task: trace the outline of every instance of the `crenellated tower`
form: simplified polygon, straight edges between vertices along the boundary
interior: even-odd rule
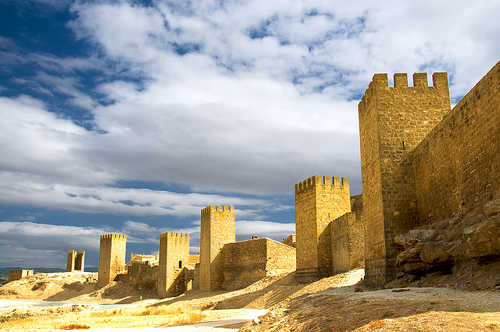
[[[176,296],[185,292],[186,290],[186,285],[183,272],[185,264],[189,262],[189,250],[190,234],[167,232],[160,235],[159,266],[157,289],[158,294],[162,297]]]
[[[200,256],[200,281],[199,286],[201,290],[212,290],[221,288],[224,277],[223,271],[224,263],[222,252],[223,246],[227,243],[235,242],[235,226],[234,207],[221,206],[215,207],[211,205],[201,210]]]
[[[433,86],[428,86],[427,73],[414,73],[413,78],[413,86],[408,86],[407,74],[398,73],[394,75],[394,87],[388,87],[388,74],[375,74],[358,107],[359,121],[364,214],[367,235],[365,249],[366,263],[365,270],[367,283],[379,287],[396,276],[395,261],[398,250],[393,244],[394,236],[407,231],[416,224],[416,202],[413,177],[409,175],[408,158],[410,153],[442,119],[450,110],[450,103],[447,73],[433,73]]]
[[[127,237],[123,234],[105,234],[100,236],[99,266],[98,269],[98,286],[102,287],[114,280],[117,275],[125,270],[126,241]]]
[[[314,176],[295,185],[296,229],[296,263],[297,268],[296,275],[297,280],[301,282],[306,282],[314,280],[320,277],[325,277],[330,275],[332,270],[332,265],[330,231],[330,222],[346,213],[351,211],[349,183],[348,178],[343,178],[324,176]]]

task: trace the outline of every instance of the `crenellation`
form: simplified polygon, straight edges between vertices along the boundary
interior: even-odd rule
[[[414,73],[413,76],[413,87],[416,88],[424,88],[429,87],[428,82],[427,73],[423,72],[425,73]]]
[[[296,277],[298,281],[305,282],[309,281],[322,277],[327,276],[331,274],[331,258],[330,229],[328,226],[331,221],[345,213],[350,211],[350,204],[349,183],[347,178],[333,177],[323,177],[316,175],[302,181],[296,187],[295,197],[296,205],[296,261],[297,270]]]
[[[126,240],[127,238],[125,234],[105,234],[100,237],[99,263],[98,272],[98,285],[101,287],[107,285],[115,279],[117,275],[125,271]]]
[[[408,88],[408,80],[407,73],[395,73],[393,76],[394,88]]]

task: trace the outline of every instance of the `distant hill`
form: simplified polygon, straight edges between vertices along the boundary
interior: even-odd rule
[[[35,267],[37,268],[32,268],[33,269],[35,273],[50,273],[65,272],[65,269],[59,268],[58,268],[57,268]],[[3,279],[7,280],[9,270],[18,269],[22,268],[20,267],[0,267],[0,279]],[[87,267],[89,268],[85,268],[85,272],[97,272],[97,267]],[[25,268],[32,269],[28,267],[23,267]]]

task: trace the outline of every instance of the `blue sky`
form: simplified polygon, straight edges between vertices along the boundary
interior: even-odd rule
[[[125,1],[7,0],[0,2],[0,151],[0,266],[64,266],[67,249],[87,249],[87,265],[96,266],[100,233],[123,232],[129,235],[128,252],[156,252],[161,231],[192,232],[192,252],[199,246],[199,210],[209,204],[236,205],[237,239],[247,239],[253,234],[279,239],[294,232],[293,184],[315,174],[350,177],[352,195],[361,192],[357,103],[374,73],[449,71],[452,102],[458,101],[497,61],[500,53],[498,13],[500,5],[494,2],[421,1],[417,3],[360,1],[339,5],[332,1]]]

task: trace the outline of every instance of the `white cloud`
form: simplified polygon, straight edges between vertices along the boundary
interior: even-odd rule
[[[374,72],[449,70],[453,96],[461,96],[497,61],[500,48],[496,35],[500,27],[493,15],[500,9],[496,2],[362,2],[337,4],[331,1],[279,1],[215,2],[206,0],[187,3],[156,1],[149,7],[126,1],[77,2],[70,8],[77,18],[69,24],[79,37],[93,42],[100,50],[86,58],[59,59],[51,55],[30,55],[29,59],[38,59],[43,70],[63,72],[69,78],[40,73],[37,79],[72,97],[74,103],[91,110],[100,131],[88,131],[47,111],[46,106],[29,97],[0,98],[0,151],[3,157],[0,161],[0,196],[4,202],[28,204],[73,210],[138,215],[196,215],[201,207],[211,203],[242,205],[241,215],[260,216],[267,209],[277,208],[262,200],[237,199],[236,195],[183,194],[113,187],[117,181],[155,181],[186,184],[192,191],[267,194],[293,192],[293,184],[315,174],[351,177],[352,192],[360,192],[359,143],[357,133],[357,99]],[[99,69],[110,75],[124,70],[136,76],[137,81],[108,80],[96,89],[114,104],[96,106],[96,101],[84,94],[75,76],[77,71]],[[196,50],[182,56],[174,52],[176,47]],[[250,39],[252,30],[264,38]],[[108,60],[116,61],[117,67],[105,66]],[[10,41],[0,38],[2,46]]]

